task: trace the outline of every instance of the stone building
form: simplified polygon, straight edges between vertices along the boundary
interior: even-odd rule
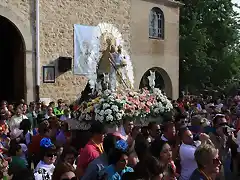
[[[163,88],[169,97],[178,98],[179,78],[179,9],[181,5],[178,1],[170,0],[68,0],[0,0],[0,57],[2,84],[0,90],[0,99],[13,100],[24,98],[29,102],[35,99],[39,93],[40,98],[50,98],[54,100],[61,98],[73,101],[80,96],[81,92],[85,87],[87,81],[85,77],[74,75],[72,70],[63,73],[59,73],[57,67],[57,60],[59,56],[69,57],[73,57],[73,24],[96,25],[101,22],[105,22],[110,23],[116,26],[122,34],[131,57],[134,69],[135,83],[134,85],[136,89],[146,83],[146,79],[149,69],[154,69],[157,73],[157,84]],[[43,66],[52,65],[56,66],[55,79],[55,83],[43,83]],[[39,59],[36,50],[37,46],[36,37],[36,2],[39,1]]]

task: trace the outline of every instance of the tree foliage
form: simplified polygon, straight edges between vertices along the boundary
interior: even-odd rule
[[[181,0],[185,5],[181,8],[180,17],[180,84],[181,88],[191,87],[195,89],[199,89],[208,87],[223,86],[227,81],[240,72],[239,68],[240,66],[239,30],[240,30],[238,15],[233,9],[234,5],[230,0]]]

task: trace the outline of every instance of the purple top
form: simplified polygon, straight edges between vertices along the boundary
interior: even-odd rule
[[[56,139],[56,140],[59,144],[64,145],[66,143],[66,139],[65,135],[63,131],[60,131],[57,136]]]

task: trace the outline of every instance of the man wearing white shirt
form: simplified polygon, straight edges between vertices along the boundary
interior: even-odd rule
[[[16,114],[13,116],[12,117],[9,122],[9,127],[11,131],[12,131],[17,128],[18,130],[20,127],[20,123],[23,121],[21,120],[28,119],[26,115],[22,114],[22,111],[19,107],[16,111]]]
[[[205,143],[209,138],[209,136],[203,133],[201,134],[199,138],[201,142],[194,142],[192,132],[186,127],[182,128],[181,127],[180,134],[182,141],[179,152],[180,156],[181,169],[180,180],[189,180],[190,177],[195,169],[198,167],[196,162],[195,159],[194,154],[197,148],[201,143]]]
[[[47,112],[44,117],[46,119],[48,119],[55,116],[55,114],[53,112],[53,108],[49,106],[47,110]]]

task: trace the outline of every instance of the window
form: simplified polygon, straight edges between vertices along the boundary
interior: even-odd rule
[[[149,38],[164,39],[164,16],[163,12],[160,8],[156,7],[155,7],[151,9],[149,20]]]

